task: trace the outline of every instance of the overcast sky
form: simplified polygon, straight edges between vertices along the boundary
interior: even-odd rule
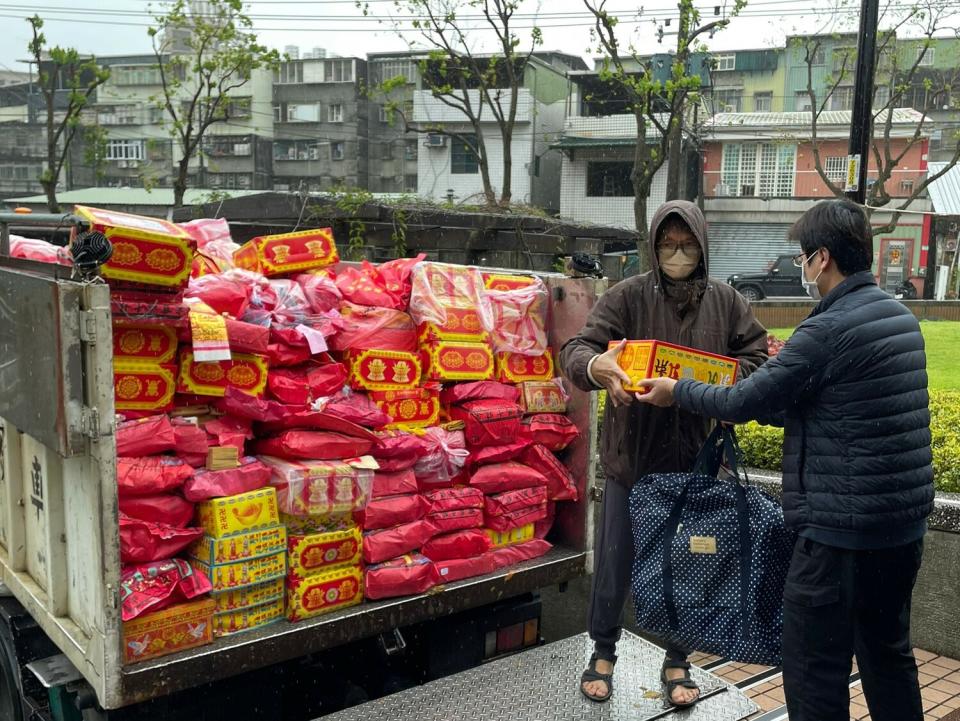
[[[151,0],[44,0],[39,6],[0,0],[0,68],[23,70],[30,28],[24,18],[37,11],[46,22],[44,30],[50,44],[75,47],[82,52],[103,55],[145,53],[151,51],[146,29],[150,19]],[[391,19],[400,18],[392,0],[370,0],[368,17],[364,17],[352,0],[257,0],[246,6],[262,43],[280,49],[293,44],[306,51],[316,47],[344,56],[407,49],[406,41],[417,37],[412,31],[399,36]],[[815,31],[833,23],[832,29],[841,29],[836,23],[856,23],[859,2],[852,0],[750,0],[741,17],[733,19],[729,27],[707,42],[711,50],[770,47],[781,44],[787,33]],[[529,29],[535,22],[543,29],[544,48],[582,55],[586,60],[595,55],[590,42],[590,22],[582,0],[525,0],[516,24]],[[621,19],[619,31],[622,43],[632,40],[643,52],[667,51],[676,40],[667,34],[660,45],[656,39],[656,24],[677,13],[675,0],[645,0],[642,17],[638,20],[636,0],[607,0],[606,8]],[[488,32],[471,32],[475,49],[488,49],[493,36]],[[705,21],[714,18],[714,4],[725,0],[697,0]],[[849,9],[838,14],[832,10],[840,2],[851,2]],[[478,26],[476,21],[464,21],[466,27]],[[668,32],[676,28],[676,20],[664,31]],[[908,0],[889,0],[897,4]]]

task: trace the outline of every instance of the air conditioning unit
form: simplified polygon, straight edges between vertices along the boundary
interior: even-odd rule
[[[429,133],[424,144],[426,147],[437,148],[445,147],[447,142],[447,136],[440,134]]]
[[[733,113],[737,112],[736,107],[737,106],[731,105],[724,105],[723,108],[723,112],[728,113]]]
[[[127,167],[133,169],[139,168],[140,163],[136,160],[129,160],[128,163]]]
[[[124,169],[128,168],[128,161],[124,160],[119,160],[118,163],[118,167]]]

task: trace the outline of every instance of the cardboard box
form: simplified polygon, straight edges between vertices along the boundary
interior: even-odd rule
[[[486,289],[490,290],[505,291],[516,290],[527,287],[535,282],[535,279],[529,276],[506,274],[486,273],[485,271],[482,275]]]
[[[113,364],[114,368],[114,382],[115,410],[120,411],[148,411],[163,412],[172,410],[176,391],[176,366],[159,364],[143,360],[130,360],[116,359]]]
[[[370,397],[393,421],[383,427],[386,429],[410,430],[432,426],[438,423],[440,415],[440,384],[430,383],[419,388],[397,391],[370,392]]]
[[[178,389],[180,393],[206,396],[223,397],[228,386],[235,388],[254,397],[261,397],[264,393],[267,383],[268,367],[266,359],[255,355],[235,353],[229,361],[209,362],[198,363],[194,361],[193,352],[185,351],[180,354]]]
[[[284,598],[256,606],[238,610],[216,613],[213,618],[213,632],[216,637],[226,636],[235,633],[251,630],[265,626],[281,619],[284,613]]]
[[[288,582],[287,605],[287,618],[291,621],[298,621],[358,604],[362,601],[362,572],[359,566],[348,566],[320,573],[312,574],[303,578],[293,578]]]
[[[282,524],[271,528],[220,538],[215,538],[206,535],[192,544],[187,552],[189,556],[205,564],[213,566],[275,554],[287,548],[287,528]]]
[[[288,572],[290,576],[302,577],[343,565],[356,565],[360,564],[362,536],[359,527],[350,521],[342,520],[338,529],[308,531],[304,528],[290,531],[288,539]]]
[[[206,535],[217,539],[276,527],[279,523],[277,496],[274,488],[263,488],[252,492],[208,500],[197,505],[197,515],[200,526],[204,528]]]
[[[254,585],[219,593],[211,593],[210,597],[216,604],[215,613],[221,613],[242,610],[284,599],[285,591],[285,582],[283,577],[279,577],[273,580]]]
[[[492,351],[489,344],[460,341],[438,341],[421,346],[424,355],[425,379],[433,381],[470,381],[491,380],[494,375],[494,360]]]
[[[711,384],[732,385],[737,377],[738,361],[724,356],[655,340],[628,341],[619,358],[619,365],[631,378],[631,384],[624,384],[624,389],[633,392],[646,392],[638,383],[642,379],[665,377],[676,379],[689,378]],[[618,343],[611,341],[609,347],[614,347]]]
[[[208,449],[205,466],[208,471],[216,471],[234,469],[240,467],[240,449],[234,446],[215,446]]]
[[[113,354],[115,359],[133,360],[164,364],[173,361],[176,355],[178,344],[177,334],[173,327],[159,325],[117,322],[115,320],[113,336]]]
[[[565,394],[557,383],[550,381],[528,381],[518,384],[520,392],[519,404],[525,413],[566,413],[567,406]]]
[[[207,597],[176,605],[153,613],[149,613],[123,623],[123,637],[124,663],[129,664],[209,644],[213,639],[213,616],[216,602]]]
[[[506,531],[497,531],[488,528],[484,529],[491,540],[492,546],[495,548],[503,547],[523,543],[534,539],[535,527],[533,523]]]
[[[339,256],[331,227],[295,232],[255,237],[234,253],[234,262],[237,267],[261,273],[267,276],[276,276],[322,268],[339,263]]]
[[[189,561],[192,567],[204,573],[210,580],[213,587],[213,592],[222,592],[264,583],[286,575],[286,553],[281,551],[272,555],[230,563],[218,565],[209,565],[192,558]]]
[[[109,211],[77,205],[74,212],[88,221],[92,230],[103,232],[113,245],[113,253],[109,261],[100,267],[104,279],[173,288],[184,287],[189,280],[196,244],[186,231],[174,224],[163,220],[113,211]]]
[[[489,335],[484,329],[479,315],[475,307],[457,307],[453,305],[441,304],[447,318],[443,324],[437,324],[430,322],[421,323],[418,327],[418,336],[421,344],[444,340],[476,342],[485,342],[489,340]]]
[[[354,389],[372,391],[402,390],[417,387],[420,383],[422,370],[421,359],[415,354],[398,351],[372,350],[352,351],[347,354],[346,361],[349,367],[349,383]]]
[[[531,381],[548,381],[555,377],[555,367],[552,353],[550,349],[541,356],[530,356],[506,352],[498,353],[496,357],[496,372],[497,380],[506,383],[521,383]]]

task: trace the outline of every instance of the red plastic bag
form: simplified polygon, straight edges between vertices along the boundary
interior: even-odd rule
[[[352,422],[367,428],[379,428],[391,422],[390,417],[365,394],[357,393],[345,389],[339,394],[323,404],[319,409],[326,413]]]
[[[477,400],[466,402],[460,405],[451,407],[448,412],[451,420],[463,421],[466,425],[464,432],[468,448],[502,445],[516,441],[520,435],[522,411],[517,404],[499,400]]]
[[[414,258],[403,258],[390,261],[375,266],[364,260],[360,269],[349,267],[341,271],[336,279],[336,284],[345,301],[360,305],[405,310],[409,304],[412,282],[410,278],[412,268],[426,258],[425,254],[421,254]]]
[[[485,524],[487,528],[500,532],[504,532],[543,520],[547,515],[547,503],[536,506],[528,506],[500,515],[485,515]]]
[[[534,444],[524,452],[521,459],[523,463],[542,473],[548,482],[547,491],[547,496],[550,501],[577,500],[578,496],[576,480],[567,468],[547,447],[540,444]]]
[[[347,377],[347,371],[341,363],[318,364],[318,363],[300,367],[271,369],[268,375],[268,388],[272,396],[281,402],[289,405],[306,406],[316,399],[331,396],[337,393],[344,387]]]
[[[446,406],[453,405],[475,400],[500,400],[515,404],[519,402],[519,390],[516,386],[493,381],[477,381],[452,385],[443,389],[440,398],[442,404]]]
[[[344,301],[340,309],[343,327],[329,342],[330,348],[337,351],[364,350],[372,349],[401,351],[413,353],[418,352],[418,345],[416,327],[411,317],[405,312],[388,308],[379,308],[357,305]]]
[[[470,455],[466,448],[463,431],[448,431],[439,427],[429,427],[424,432],[422,439],[426,446],[424,453],[417,461],[414,468],[418,481],[426,487],[448,485],[461,473]]]
[[[268,347],[267,354],[270,368],[297,366],[302,364],[311,359],[312,354],[308,346],[296,346],[288,344],[284,342],[270,342]]]
[[[309,410],[294,410],[295,406],[285,406],[289,409],[281,420],[257,424],[257,431],[259,435],[269,435],[292,429],[300,429],[320,431],[331,431],[368,440],[375,444],[379,442],[377,436],[362,426],[329,413]]]
[[[301,286],[293,280],[271,278],[254,286],[248,309],[241,319],[253,323],[270,327],[292,327],[302,323],[309,314],[309,306]]]
[[[327,271],[312,273],[307,273],[296,276],[295,280],[301,287],[310,309],[313,314],[320,314],[338,309],[342,301],[342,295],[334,280]]]
[[[444,560],[434,562],[441,583],[450,583],[465,579],[492,573],[496,570],[496,561],[492,556],[486,554],[478,556]]]
[[[553,546],[547,541],[538,539],[515,545],[492,550],[488,554],[494,559],[495,567],[499,569],[545,555]]]
[[[484,523],[484,515],[481,509],[470,508],[429,514],[427,518],[435,528],[437,534],[443,534],[465,529],[478,528],[482,527]]]
[[[191,543],[203,535],[203,528],[178,528],[168,525],[131,518],[121,513],[119,518],[120,551],[122,563],[145,563],[172,557],[182,551]]]
[[[528,355],[541,355],[547,351],[546,319],[549,295],[545,285],[539,278],[533,278],[534,282],[524,287],[510,290],[485,290],[485,295],[490,311],[485,317],[490,323],[485,328],[490,334],[495,352],[504,352]]]
[[[426,493],[425,497],[430,505],[429,513],[437,513],[447,511],[480,508],[484,508],[484,493],[478,489],[470,487],[459,487],[434,490]]]
[[[481,489],[485,494],[500,493],[535,486],[547,486],[547,480],[542,474],[530,467],[514,461],[487,465],[481,467],[474,472],[470,479],[470,486]]]
[[[467,529],[436,536],[423,545],[422,552],[427,557],[436,562],[454,559],[468,558],[478,556],[490,550],[492,546],[491,539],[483,529]]]
[[[417,493],[419,489],[415,473],[411,468],[401,471],[387,473],[380,471],[374,472],[371,498],[376,499],[396,495]]]
[[[490,517],[507,515],[532,506],[541,506],[546,504],[547,498],[546,487],[542,486],[529,487],[486,496],[484,508],[486,516]]]
[[[228,416],[249,421],[256,421],[264,423],[280,421],[290,413],[301,409],[290,407],[275,401],[252,397],[235,388],[228,386],[223,397],[215,400],[213,404],[216,409]]]
[[[268,328],[259,326],[230,318],[225,318],[228,342],[232,352],[247,353],[267,356],[269,348],[270,332]],[[188,324],[178,330],[178,339],[186,343],[192,343],[192,327]]]
[[[363,543],[363,559],[366,564],[377,564],[421,548],[438,530],[428,517],[387,529],[368,532],[364,534]]]
[[[186,561],[179,559],[172,559],[126,567],[122,569],[120,588],[120,598],[123,621],[129,621],[147,612],[158,611],[177,603],[190,600],[209,593],[212,589],[212,584],[206,576],[189,565]]]
[[[183,528],[192,522],[194,511],[194,505],[177,494],[157,494],[159,495],[123,497],[119,497],[119,512],[135,519],[168,525],[177,528]]]
[[[237,418],[230,416],[224,416],[220,418],[208,421],[203,424],[204,429],[212,439],[210,445],[221,446],[229,446],[238,448],[240,457],[244,454],[245,441],[253,438],[252,425],[249,420]],[[232,389],[227,389],[228,394]]]
[[[117,472],[118,492],[119,496],[149,496],[176,490],[194,475],[194,469],[181,459],[167,456],[153,456],[140,458],[126,458],[122,457],[117,459]]]
[[[366,439],[334,432],[297,430],[283,431],[275,437],[257,440],[254,444],[255,454],[271,456],[291,460],[328,460],[352,458],[369,454],[375,445],[373,441]]]
[[[419,554],[394,559],[368,568],[365,570],[364,591],[366,598],[375,600],[424,593],[435,585],[439,580],[438,572],[430,560]]]
[[[371,499],[362,511],[358,511],[355,515],[358,524],[366,531],[388,528],[418,520],[424,516],[430,508],[430,503],[422,496],[418,494],[407,494]]]
[[[256,490],[269,485],[272,472],[270,468],[256,458],[248,456],[241,458],[239,468],[212,471],[198,468],[193,478],[184,485],[183,493],[187,499],[196,503],[214,498],[231,496]]]
[[[520,430],[520,436],[529,439],[533,442],[542,444],[552,451],[557,452],[564,450],[568,445],[578,438],[580,434],[576,425],[565,416],[558,414],[534,414],[523,419]]]
[[[208,306],[218,315],[227,315],[238,320],[243,317],[249,306],[254,283],[241,281],[236,274],[244,271],[235,271],[230,274],[213,274],[192,278],[185,293],[185,298],[197,298]]]
[[[498,446],[490,446],[473,450],[470,457],[470,462],[471,466],[486,465],[492,463],[499,463],[514,460],[520,457],[530,445],[530,441],[525,439],[521,439],[512,443]]]
[[[241,247],[234,242],[231,236],[228,221],[223,218],[203,218],[176,224],[182,228],[196,241],[199,255],[210,261],[213,266],[224,271],[234,268],[233,255]]]
[[[208,434],[196,424],[181,418],[172,419],[176,442],[175,453],[181,458],[195,468],[205,465],[209,446]]]
[[[10,234],[10,257],[68,266],[72,266],[72,259],[68,248],[57,246],[44,240],[28,238]]]
[[[174,429],[167,415],[156,415],[132,421],[125,422],[118,424],[116,432],[116,451],[118,457],[138,457],[154,455],[174,450],[176,441]]]
[[[377,461],[380,466],[380,470],[384,472],[395,472],[411,468],[426,451],[426,445],[421,438],[413,434],[402,431],[390,430],[392,431],[381,431],[376,434],[379,440],[379,445],[372,450],[371,454]]]
[[[548,501],[546,510],[546,514],[544,518],[535,522],[534,535],[535,539],[545,539],[551,530],[556,519],[556,502],[552,501]]]

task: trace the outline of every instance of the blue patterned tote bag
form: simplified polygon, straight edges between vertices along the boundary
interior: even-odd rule
[[[736,662],[780,665],[783,618],[782,593],[793,544],[793,534],[785,529],[781,506],[761,489],[746,484],[745,475],[738,471],[739,450],[733,429],[718,425],[706,442],[691,473],[655,474],[640,479],[631,490],[630,507],[635,553],[632,574],[632,588],[639,627],[683,647],[713,653]],[[733,474],[731,479],[716,478],[723,464]]]

